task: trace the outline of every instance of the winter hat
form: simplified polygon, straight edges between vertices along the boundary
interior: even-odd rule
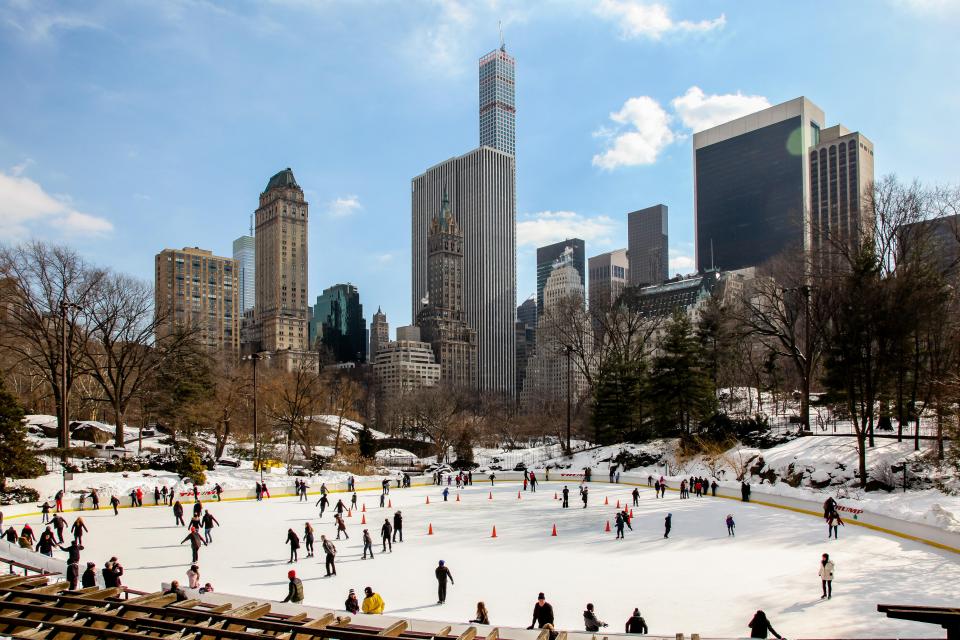
[[[292,579],[296,577],[296,573],[294,569],[293,571],[292,569],[288,571],[288,578]]]
[[[368,586],[369,587],[365,587],[364,590],[367,595],[371,595],[373,592],[372,588]]]
[[[538,600],[541,599],[545,599],[545,596],[543,592],[540,592],[538,596]]]
[[[445,564],[444,560],[440,560],[439,563],[440,566],[443,566]]]
[[[86,563],[87,567],[94,567],[95,565],[95,563],[93,562],[88,562]]]
[[[351,588],[348,595],[351,596],[355,596],[355,590]]]

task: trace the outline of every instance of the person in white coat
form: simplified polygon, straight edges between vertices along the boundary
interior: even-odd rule
[[[823,553],[819,570],[819,574],[822,584],[822,594],[821,599],[828,599],[832,598],[832,582],[834,577],[835,567],[835,563],[829,558],[829,554]]]

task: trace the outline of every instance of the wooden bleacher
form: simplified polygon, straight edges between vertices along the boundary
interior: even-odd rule
[[[236,607],[230,604],[212,605],[191,598],[177,603],[175,595],[158,592],[125,599],[128,594],[119,589],[100,589],[95,587],[70,591],[68,584],[45,576],[30,577],[11,575],[0,577],[0,635],[27,640],[86,640],[154,638],[169,640],[252,640],[266,638],[281,640],[306,640],[320,638],[334,640],[381,640],[386,637],[407,640],[482,640],[474,626],[459,635],[450,635],[450,626],[435,634],[410,631],[402,620],[384,628],[362,626],[352,623],[350,617],[330,613],[311,619],[305,612],[289,615],[273,612],[269,603],[249,602]],[[498,629],[492,629],[483,640],[498,640]]]

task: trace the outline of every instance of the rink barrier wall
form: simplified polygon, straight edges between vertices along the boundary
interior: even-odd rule
[[[867,511],[857,506],[855,500],[839,499],[838,509],[845,524],[864,527],[893,536],[918,542],[960,555],[960,534],[922,523],[909,521]],[[773,507],[822,518],[822,503],[813,500],[760,492],[751,484],[751,504]],[[647,474],[626,472],[620,474],[619,483],[612,483],[594,475],[588,486],[620,485],[647,488]],[[0,506],[5,521],[10,518],[27,517],[41,515],[36,503]],[[542,482],[560,483],[567,482],[581,484],[584,473],[554,470],[548,477],[541,471],[537,473]],[[225,489],[220,498],[225,502],[256,499],[255,489]],[[517,471],[495,471],[495,482],[522,482],[525,473]],[[718,486],[717,498],[742,501],[738,483],[735,487]],[[360,493],[381,490],[381,480],[356,480],[356,492]],[[184,504],[184,510],[188,511],[193,501],[193,490],[179,485],[176,498]],[[411,487],[418,487],[434,485],[431,475],[411,476]],[[292,486],[281,487],[268,498],[297,497]],[[330,482],[327,487],[330,494],[347,493],[347,482]],[[79,512],[79,498],[64,500],[65,512]],[[474,474],[474,486],[483,486],[491,481],[488,474]],[[144,494],[144,508],[171,508],[153,504],[152,491]],[[199,493],[202,502],[217,502],[211,489]],[[669,491],[679,491],[679,480],[666,480]],[[320,495],[319,486],[315,484],[308,493],[315,501]],[[121,497],[121,509],[130,508],[128,495]],[[111,510],[106,500],[102,496],[100,510]],[[396,490],[396,480],[391,478],[391,490]]]

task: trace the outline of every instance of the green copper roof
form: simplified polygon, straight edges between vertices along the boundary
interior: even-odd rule
[[[294,187],[299,188],[292,172],[292,169],[288,167],[271,177],[265,190],[265,192],[275,188],[286,187]]]
[[[452,217],[451,209],[449,199],[446,188],[444,188],[441,209],[438,218],[440,229],[443,231],[447,231],[449,226],[449,222]]]

